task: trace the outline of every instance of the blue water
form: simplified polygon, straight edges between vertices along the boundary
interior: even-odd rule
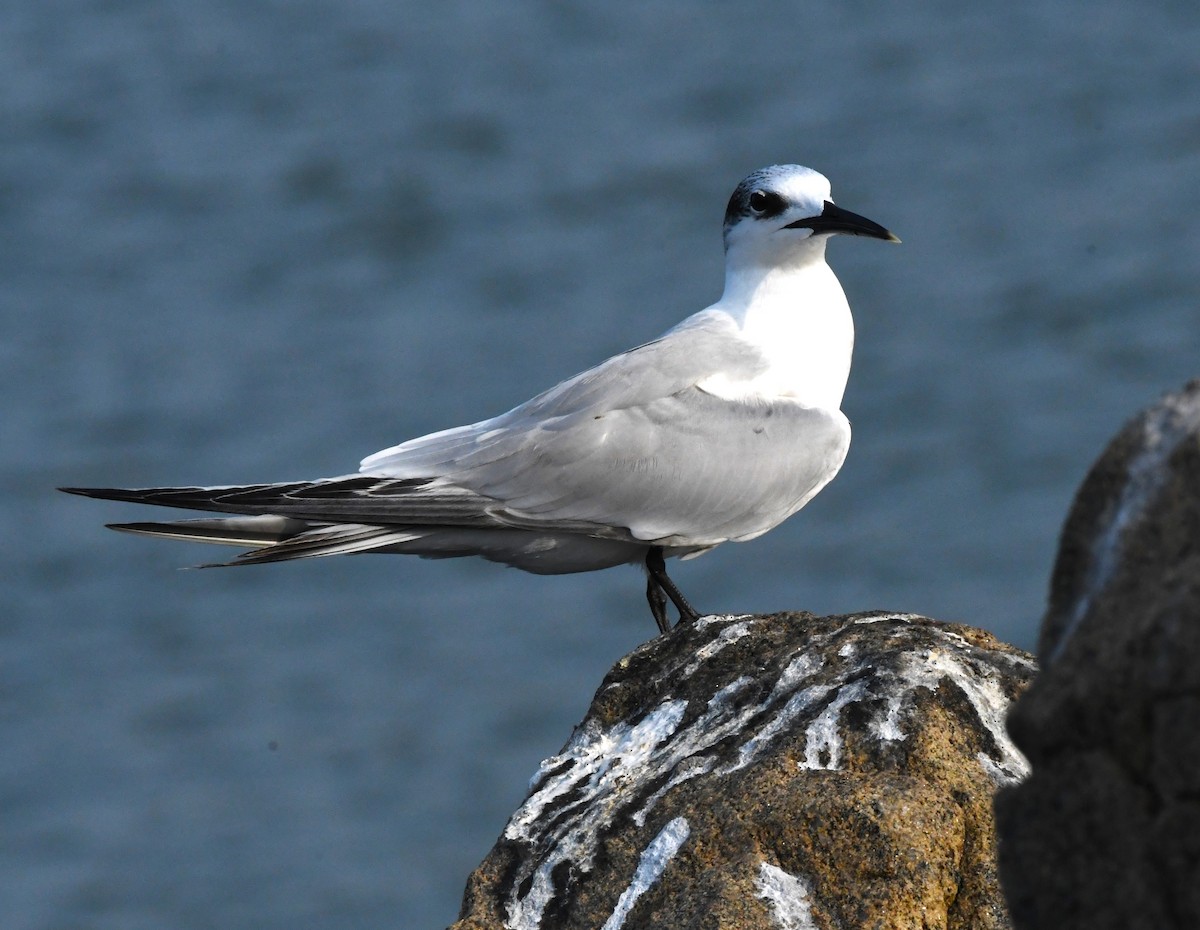
[[[829,253],[855,308],[860,340],[845,406],[856,434],[845,470],[801,515],[762,539],[677,566],[674,577],[706,611],[901,609],[983,626],[1024,647],[1033,643],[1060,522],[1087,467],[1127,416],[1200,370],[1200,20],[1193,2],[833,4],[408,4],[373,0],[238,4],[48,0],[0,8],[0,390],[4,397],[0,534],[6,578],[0,629],[0,898],[5,928],[153,928],[436,927],[453,920],[466,875],[490,847],[540,759],[559,749],[609,664],[654,632],[634,569],[546,580],[480,563],[367,558],[233,571],[178,572],[213,552],[111,535],[101,523],[144,513],[51,493],[58,484],[222,483],[311,477],[352,471],[362,455],[416,434],[494,414],[609,354],[653,336],[719,295],[723,203],[741,175],[765,163],[796,160],[829,174],[839,203],[894,228],[905,244],[836,240]]]

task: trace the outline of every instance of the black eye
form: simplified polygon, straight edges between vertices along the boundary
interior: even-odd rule
[[[755,213],[761,215],[774,215],[783,212],[784,205],[781,197],[777,194],[760,190],[755,190],[750,193],[748,201],[751,210]]]

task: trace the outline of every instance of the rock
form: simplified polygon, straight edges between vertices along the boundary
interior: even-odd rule
[[[1032,764],[1033,777],[997,798],[1002,874],[1015,925],[1025,930],[1095,928],[1190,930],[1200,927],[1200,380],[1141,414],[1118,434],[1084,480],[1064,528],[1038,648],[1043,673],[1013,711],[1008,728]]]
[[[995,787],[1022,778],[1027,765],[1006,734],[1002,722],[1010,702],[1034,674],[1032,659],[981,631],[907,615],[876,613],[820,618],[807,614],[707,618],[649,642],[619,662],[600,686],[586,717],[560,753],[544,762],[497,844],[470,878],[456,930],[559,928],[888,928],[1008,928],[995,866],[992,800]]]

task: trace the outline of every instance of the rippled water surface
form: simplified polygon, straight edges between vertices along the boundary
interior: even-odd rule
[[[1200,20],[1191,2],[1015,3],[1006,6],[746,3],[725,6],[347,2],[208,4],[50,0],[0,10],[0,272],[4,603],[0,613],[0,892],[7,928],[436,927],[454,919],[466,875],[491,846],[540,760],[561,747],[609,665],[654,632],[634,569],[546,580],[481,563],[355,558],[241,571],[177,571],[212,552],[110,535],[100,525],[136,511],[51,493],[56,484],[216,483],[300,478],[351,472],[362,455],[412,435],[494,414],[605,356],[651,337],[718,296],[721,283],[720,216],[732,185],[760,164],[798,160],[830,175],[838,202],[896,229],[905,245],[836,240],[829,253],[855,308],[859,341],[845,406],[856,434],[845,470],[803,513],[764,538],[680,565],[673,574],[697,604],[710,611],[897,609],[981,625],[1024,647],[1033,643],[1058,529],[1078,482],[1109,436],[1137,409],[1200,371]]]

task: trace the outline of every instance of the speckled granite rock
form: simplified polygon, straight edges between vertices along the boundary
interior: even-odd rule
[[[1065,525],[1039,646],[1044,673],[1014,709],[1008,728],[1033,765],[1033,777],[997,798],[1003,878],[1015,923],[1025,930],[1140,930],[1196,930],[1200,925],[1200,383],[1194,382],[1141,415],[1120,432],[1087,476]]]
[[[546,761],[495,847],[469,880],[457,930],[557,928],[786,928],[792,930],[847,928],[1008,928],[995,868],[992,798],[995,787],[1023,777],[1026,763],[1002,728],[1006,707],[1034,672],[1031,658],[980,631],[908,615],[872,614],[819,618],[803,613],[751,617],[709,617],[648,643],[617,664],[600,687],[586,718],[560,754]]]

